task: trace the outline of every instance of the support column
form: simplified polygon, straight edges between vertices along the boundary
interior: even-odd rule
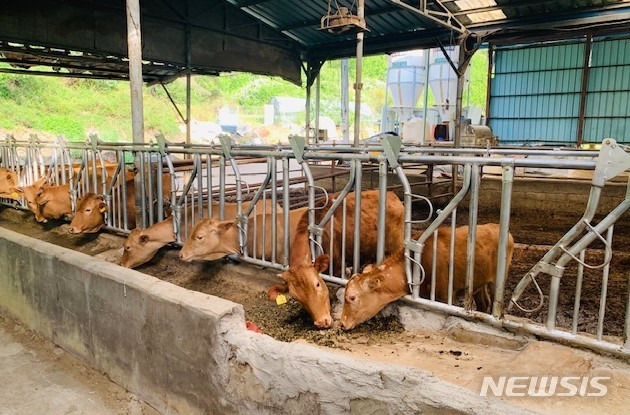
[[[190,24],[188,23],[186,27],[186,96],[186,144],[191,144],[191,74],[191,31]],[[188,22],[190,18],[189,9],[189,2],[190,1],[186,0],[186,17]]]
[[[321,69],[317,75],[315,86],[316,87],[315,96],[315,131],[314,143],[317,143],[319,138],[319,132],[320,124],[319,120],[320,114],[320,87]]]
[[[307,145],[311,144],[310,141],[310,123],[311,101],[311,86],[308,80],[310,76],[310,68],[307,75],[306,97],[305,108],[305,138]]]
[[[423,145],[427,143],[426,131],[428,112],[428,98],[430,73],[431,49],[425,49],[425,85],[424,89],[423,112],[423,132],[422,136],[423,138],[422,143]]]
[[[349,63],[348,59],[342,59],[341,62],[341,118],[342,138],[344,143],[349,143],[349,99],[348,95],[349,85]]]
[[[464,41],[459,41],[458,60],[457,65],[459,69],[457,74],[457,83],[456,106],[455,122],[454,145],[455,149],[461,147],[461,126],[462,106],[462,102],[465,79],[465,73],[467,65],[463,66],[462,63],[465,63],[466,57]]]
[[[491,90],[492,88],[492,78],[494,62],[493,63],[494,55],[493,57],[494,51],[494,46],[491,42],[488,47],[488,62],[487,85],[486,108],[485,114],[486,118],[486,125],[489,126],[490,116]]]
[[[127,31],[130,87],[131,99],[132,131],[133,143],[139,144],[144,142],[143,107],[143,101],[142,54],[141,31],[141,14],[139,0],[126,0]],[[137,172],[134,178],[135,190],[135,207],[136,227],[141,227],[145,224],[142,223],[142,188],[144,184],[141,179],[140,171],[143,167],[142,159],[143,155],[141,152],[135,152],[134,164]]]
[[[360,31],[357,35],[356,60],[356,72],[354,89],[355,87],[355,112],[354,135],[354,146],[358,148],[360,137],[361,101],[362,79],[362,69],[363,49],[364,33]],[[360,20],[364,20],[365,16],[364,0],[358,0],[357,7],[357,15]]]
[[[590,58],[592,46],[592,35],[588,34],[585,41],[584,60],[582,71],[582,77],[580,101],[579,114],[577,138],[576,144],[578,148],[582,145],[583,141],[587,95],[590,70]]]
[[[129,75],[131,98],[132,132],[133,143],[144,143],[143,106],[143,96],[142,61],[140,13],[139,0],[126,0],[127,30],[129,69]]]

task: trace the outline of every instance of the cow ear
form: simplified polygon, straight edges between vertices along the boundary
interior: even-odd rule
[[[100,213],[104,213],[108,210],[107,206],[104,202],[100,202],[99,205],[99,211]]]
[[[229,221],[225,221],[227,222],[220,223],[219,228],[221,232],[225,232],[229,230],[234,224],[236,222]]]
[[[370,290],[376,290],[380,288],[382,284],[381,276],[376,278],[373,278],[368,280],[368,286]]]
[[[328,254],[323,254],[316,258],[316,259],[314,263],[314,267],[317,271],[318,272],[322,272],[328,268],[330,259]]]
[[[279,284],[275,285],[268,289],[268,296],[269,300],[274,301],[276,300],[276,297],[280,294],[285,294],[289,292],[288,284],[284,283],[285,284]]]
[[[362,273],[367,273],[371,272],[374,268],[374,264],[368,264],[363,268]]]
[[[149,239],[148,235],[144,234],[140,236],[139,241],[142,244],[146,244],[149,240]]]

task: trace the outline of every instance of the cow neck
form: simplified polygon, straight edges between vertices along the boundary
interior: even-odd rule
[[[173,229],[173,222],[172,218],[168,218],[146,229],[145,232],[149,234],[152,241],[158,242],[166,244],[175,242],[176,238]]]
[[[289,265],[291,266],[310,265],[312,262],[310,247],[308,227],[308,208],[303,213],[301,218],[297,224],[295,234],[291,248],[290,262]]]
[[[237,224],[236,223],[232,226],[225,232],[224,237],[225,242],[221,245],[222,251],[220,252],[226,255],[233,254],[240,254],[239,237],[239,233]]]
[[[407,280],[405,269],[405,263],[404,250],[401,250],[387,258],[384,262],[385,268],[381,273],[384,277],[381,288],[382,293],[388,296],[393,301],[398,299],[409,293],[409,286]]]

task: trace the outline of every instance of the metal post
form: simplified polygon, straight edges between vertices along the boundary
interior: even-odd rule
[[[459,45],[459,54],[457,66],[458,66],[457,79],[456,109],[455,120],[454,147],[458,149],[461,145],[461,128],[462,106],[462,101],[465,78],[465,71],[466,67],[462,65],[466,57],[463,40]]]
[[[584,129],[586,106],[587,95],[590,67],[590,59],[592,44],[592,35],[588,34],[586,38],[584,49],[584,61],[582,71],[582,77],[580,101],[578,127],[576,144],[578,148],[582,145]]]
[[[358,147],[360,139],[360,123],[361,101],[362,79],[362,73],[363,45],[364,33],[360,31],[357,35],[356,60],[356,71],[354,89],[355,87],[355,111],[354,134],[354,146]],[[364,20],[365,16],[364,4],[364,0],[358,0],[357,7],[357,15],[360,20]]]
[[[426,144],[427,140],[426,133],[427,122],[428,112],[428,97],[429,85],[430,53],[430,49],[426,49],[425,52],[426,57],[425,60],[425,73],[426,71],[425,78],[424,96],[423,111],[423,131],[422,138],[423,136],[422,144]]]
[[[487,83],[486,108],[485,114],[486,118],[485,124],[489,127],[490,113],[491,92],[492,80],[493,69],[494,63],[494,45],[491,43],[489,43],[488,52],[488,60]]]
[[[378,223],[377,227],[378,231],[377,242],[377,250],[376,261],[378,265],[383,261],[385,249],[386,212],[387,192],[387,178],[388,168],[386,159],[379,161],[379,190],[378,213]]]
[[[469,203],[469,224],[468,235],[467,258],[466,288],[464,305],[467,310],[472,310],[474,279],[474,271],[476,248],[476,240],[478,205],[480,182],[480,165],[473,165],[472,168],[471,189]]]
[[[321,71],[319,71],[316,79],[315,98],[315,132],[314,143],[317,143],[319,139],[319,128],[320,106],[320,77]]]
[[[342,59],[341,62],[341,119],[342,137],[344,143],[349,143],[349,101],[348,97],[349,81],[349,64],[348,59]]]
[[[310,80],[312,68],[309,64],[307,71],[306,99],[305,106],[305,138],[307,145],[310,144],[310,124],[311,102],[311,85]]]
[[[132,127],[133,143],[144,143],[143,111],[143,101],[142,54],[141,29],[141,16],[139,0],[126,0],[127,30],[130,87],[131,99]],[[142,202],[142,192],[143,184],[139,175],[137,173],[134,178],[135,188],[135,209],[136,223],[140,225],[142,219],[143,213],[141,206]],[[141,152],[136,152],[134,165],[139,169],[142,156]],[[123,182],[125,179],[125,175],[123,170]]]
[[[186,98],[186,144],[191,144],[191,72],[191,30],[189,22],[190,17],[189,12],[189,2],[190,1],[186,0],[186,17],[188,21],[186,28]]]
[[[514,175],[514,166],[503,166],[503,175],[502,194],[500,214],[498,252],[497,269],[495,288],[494,303],[492,307],[492,313],[497,318],[501,318],[503,315],[504,295],[505,283],[507,275],[508,266],[507,262],[508,258],[508,245],[511,203],[512,190]]]

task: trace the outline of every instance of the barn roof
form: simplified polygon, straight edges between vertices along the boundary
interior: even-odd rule
[[[279,76],[296,83],[300,82],[301,62],[353,56],[356,44],[353,35],[332,35],[319,29],[320,18],[327,12],[328,0],[140,0],[142,11],[144,78],[146,82],[167,82],[187,72],[187,53],[190,53],[190,70],[197,74],[216,74],[226,71],[240,71]],[[23,0],[3,2],[3,11],[0,15],[0,47],[6,62],[14,66],[10,71],[27,70],[36,73],[42,65],[55,68],[60,74],[111,79],[127,79],[125,1],[120,0]],[[428,10],[446,12],[471,31],[489,35],[489,39],[499,42],[520,42],[543,37],[570,37],[593,30],[628,30],[630,18],[630,0],[443,0],[439,2],[428,0]],[[370,54],[433,46],[453,39],[455,33],[442,25],[415,12],[420,0],[365,0],[367,29],[364,53]],[[332,0],[332,4],[353,8],[354,0]]]

